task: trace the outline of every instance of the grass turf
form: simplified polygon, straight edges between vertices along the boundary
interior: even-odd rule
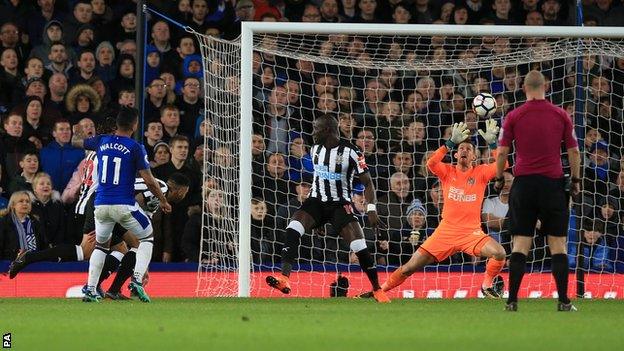
[[[215,350],[449,350],[614,350],[621,348],[624,337],[620,329],[624,323],[624,302],[613,300],[585,300],[574,302],[580,311],[576,313],[556,312],[555,300],[521,300],[518,313],[504,312],[502,300],[394,300],[390,305],[380,305],[371,300],[337,299],[155,299],[152,303],[104,301],[98,304],[89,304],[67,299],[2,299],[0,303],[0,333],[12,332],[12,347],[17,350],[82,350],[89,349],[110,350],[151,349],[184,350],[192,349]]]

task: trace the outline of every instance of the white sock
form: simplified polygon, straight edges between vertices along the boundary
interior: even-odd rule
[[[124,254],[118,251],[112,251],[110,255],[117,259],[120,263],[123,258]]]
[[[84,253],[82,247],[79,245],[74,246],[76,247],[77,261],[83,261],[84,259]]]
[[[151,260],[153,247],[153,243],[145,241],[140,243],[136,253],[136,261],[134,271],[134,279],[140,283],[142,282],[142,279],[146,271]]]
[[[103,267],[107,255],[103,250],[95,249],[92,254],[90,258],[89,264],[88,287],[96,287],[98,283]]]

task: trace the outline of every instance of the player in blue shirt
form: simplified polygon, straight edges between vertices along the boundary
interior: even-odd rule
[[[144,180],[146,185],[159,200],[163,212],[167,213],[171,212],[171,207],[150,170],[146,152],[143,146],[131,138],[138,126],[138,115],[136,110],[124,107],[117,116],[116,121],[117,129],[113,135],[101,135],[85,139],[79,124],[74,126],[73,145],[96,151],[98,164],[97,171],[98,187],[95,199],[95,211],[96,247],[90,258],[89,267],[88,289],[83,299],[86,302],[96,302],[101,299],[96,288],[109,247],[114,224],[118,223],[136,236],[140,243],[136,253],[136,261],[133,278],[128,288],[144,302],[151,301],[142,286],[142,279],[148,267],[152,255],[153,243],[152,226],[149,218],[137,204],[134,191],[135,176],[137,172]]]

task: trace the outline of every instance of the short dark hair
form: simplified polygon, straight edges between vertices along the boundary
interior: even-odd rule
[[[167,182],[170,182],[177,186],[183,187],[187,187],[190,186],[190,182],[189,178],[185,175],[179,172],[175,172],[168,177]]]
[[[133,126],[138,120],[138,112],[136,109],[128,107],[122,107],[117,115],[116,120],[116,124],[118,129],[125,130],[131,130]]]
[[[180,134],[173,136],[169,141],[169,145],[170,147],[174,145],[175,143],[180,142],[186,142],[190,147],[190,143],[189,138],[184,135],[178,135]]]
[[[20,161],[22,161],[28,156],[35,156],[39,161],[39,154],[37,150],[37,149],[32,148],[28,148],[26,151],[25,150],[21,156]]]

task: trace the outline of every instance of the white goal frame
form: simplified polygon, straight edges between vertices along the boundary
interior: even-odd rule
[[[280,33],[297,34],[324,34],[430,36],[442,35],[451,36],[495,36],[518,37],[554,37],[580,39],[585,38],[606,38],[611,39],[624,38],[624,27],[584,27],[562,26],[543,27],[539,26],[503,26],[481,25],[415,25],[381,24],[376,25],[343,23],[315,23],[243,22],[241,36],[241,71],[240,98],[241,108],[239,172],[239,224],[238,297],[250,297],[251,265],[251,217],[252,161],[251,146],[253,117],[252,113],[253,81],[252,65],[253,59],[253,38],[255,34],[276,34]]]

